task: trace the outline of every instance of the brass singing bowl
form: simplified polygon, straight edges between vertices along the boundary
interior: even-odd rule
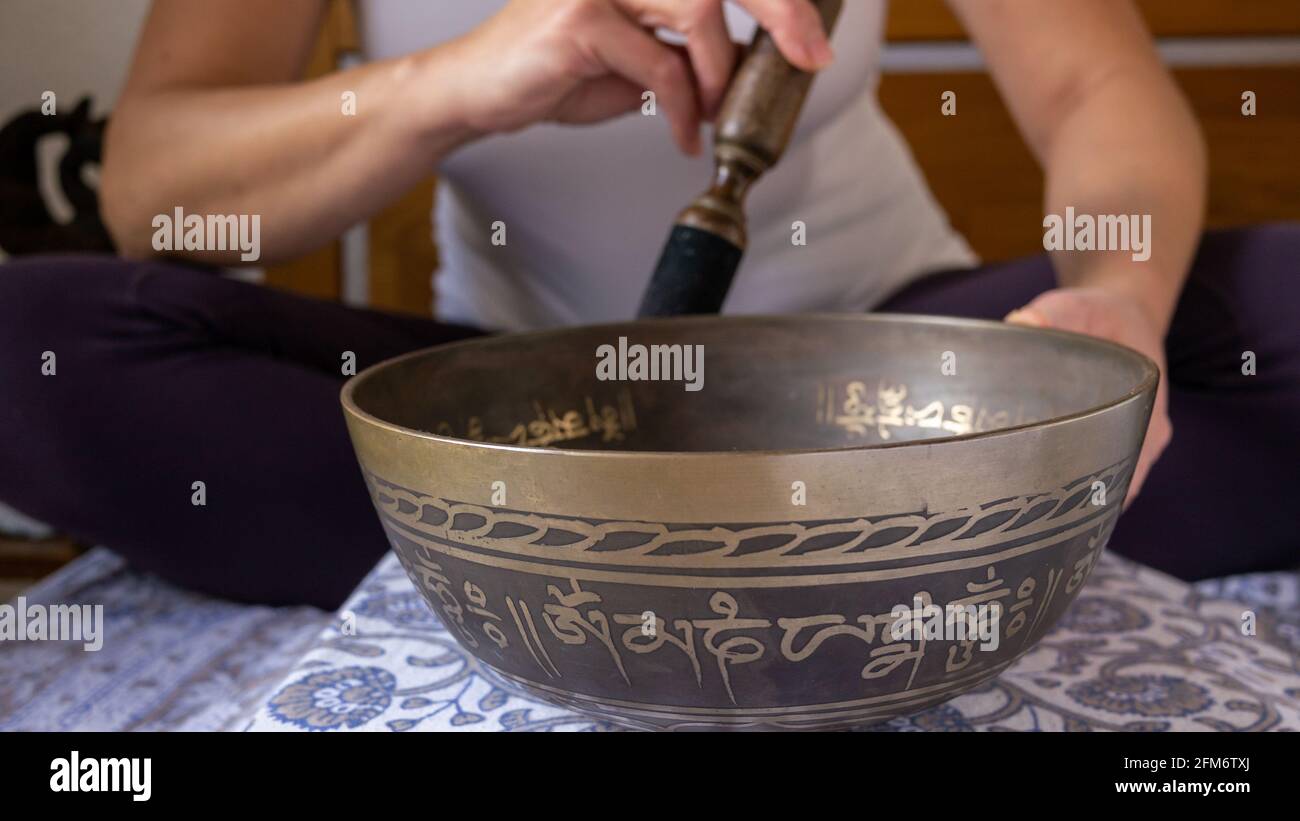
[[[390,542],[419,591],[469,653],[497,673],[543,699],[619,723],[644,728],[821,728],[870,724],[922,710],[998,675],[1051,628],[1087,578],[1120,512],[1154,399],[1158,376],[1154,362],[1127,348],[1079,335],[985,322],[920,317],[839,315],[668,319],[485,338],[416,352],[370,368],[348,383],[341,395],[353,444]],[[598,379],[596,365],[623,336],[630,365],[639,345],[703,346],[703,389],[688,392],[682,380]],[[982,607],[962,635],[948,605]]]

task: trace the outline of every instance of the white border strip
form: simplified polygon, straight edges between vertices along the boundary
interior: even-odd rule
[[[1164,38],[1157,41],[1159,52],[1167,65],[1177,67],[1300,65],[1300,37],[1249,37],[1245,38]],[[966,42],[919,42],[886,45],[882,54],[881,69],[883,73],[916,73],[953,70],[980,71],[985,69],[984,60],[975,46]]]

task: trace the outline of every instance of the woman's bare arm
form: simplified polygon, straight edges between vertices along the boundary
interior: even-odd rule
[[[1144,444],[1129,487],[1129,497],[1138,492],[1151,466],[1173,436],[1167,409],[1164,340],[1201,234],[1206,197],[1206,149],[1191,109],[1164,68],[1131,0],[1054,0],[1050,3],[1009,0],[949,0],[984,53],[994,79],[1046,176],[1045,212],[1064,218],[1067,208],[1092,216],[1149,215],[1150,234],[1144,238],[1150,258],[1136,260],[1131,250],[1052,251],[1052,259],[1060,287],[1045,293],[1008,317],[1009,321],[1060,328],[1110,339],[1143,352],[1161,367],[1162,377]]]
[[[596,122],[639,107],[643,90],[653,90],[679,144],[688,152],[697,151],[700,120],[717,105],[735,59],[718,0],[515,0],[472,33],[410,56],[364,66],[308,82],[299,81],[326,7],[325,0],[155,0],[126,86],[109,128],[101,194],[105,219],[123,254],[151,256],[154,217],[181,208],[188,214],[260,214],[262,262],[285,260],[324,244],[355,223],[363,221],[428,173],[454,148],[482,134],[514,130],[542,120],[576,123]],[[829,45],[810,0],[740,0],[773,35],[793,64],[812,70],[830,61]],[[656,39],[647,28],[662,24],[687,34],[687,50],[675,50]],[[236,262],[238,253],[204,251],[185,254],[220,262]],[[343,93],[356,93],[356,116],[344,115]]]
[[[180,207],[190,214],[261,214],[263,261],[272,262],[297,255],[323,244],[399,195],[403,188],[432,170],[441,156],[472,134],[456,117],[454,101],[415,84],[438,71],[445,55],[438,51],[366,66],[306,83],[297,82],[311,51],[325,7],[324,0],[223,0],[159,0],[145,25],[133,68],[108,132],[102,196],[106,221],[125,255],[150,256],[153,217]],[[344,116],[343,93],[356,93],[356,116]],[[209,252],[210,257],[229,260],[229,255]]]
[[[1137,301],[1161,335],[1166,329],[1202,230],[1206,193],[1206,158],[1200,130],[1187,104],[1161,62],[1131,0],[1058,0],[1048,3],[1007,0],[949,0],[985,56],[994,79],[1046,174],[1046,213],[1062,215],[1068,205],[1085,214],[1150,214],[1153,238],[1151,259],[1135,263],[1127,252],[1055,252],[1052,258],[1062,285],[1099,286],[1122,292]]]

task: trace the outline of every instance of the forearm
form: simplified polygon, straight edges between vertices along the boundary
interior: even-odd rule
[[[1045,213],[1064,217],[1067,206],[1080,215],[1150,215],[1149,259],[1137,262],[1129,250],[1055,251],[1052,257],[1062,286],[1099,286],[1121,292],[1136,300],[1162,335],[1167,329],[1202,230],[1206,193],[1206,157],[1201,133],[1187,105],[1171,79],[1163,71],[1138,64],[1129,71],[1115,71],[1088,91],[1081,103],[1059,122],[1043,156],[1046,175]]]
[[[454,43],[407,58],[377,63],[303,83],[216,88],[183,88],[156,91],[127,100],[111,120],[104,166],[102,198],[105,219],[122,252],[130,256],[152,256],[153,218],[179,207],[189,214],[259,214],[263,262],[277,262],[317,248],[398,197],[406,186],[431,172],[444,155],[474,135],[462,122],[454,85],[428,81],[455,71]],[[234,262],[238,252],[187,252],[188,256],[219,262]],[[356,93],[355,115],[344,115],[343,94]]]

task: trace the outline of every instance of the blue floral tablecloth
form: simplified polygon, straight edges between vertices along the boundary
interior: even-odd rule
[[[1106,556],[1061,623],[1000,678],[934,709],[873,729],[891,731],[943,730],[1300,730],[1300,578],[1292,573],[1234,579],[1194,587],[1114,556]],[[315,731],[363,730],[600,731],[618,728],[533,699],[465,653],[422,600],[393,555],[379,565],[254,715],[247,729]]]
[[[81,642],[0,641],[0,731],[127,730],[218,730],[242,727],[276,684],[311,647],[331,616],[312,607],[278,608],[241,605],[185,591],[132,569],[116,554],[98,547],[21,594],[25,605],[87,604],[103,606],[102,649],[88,653]]]
[[[112,552],[98,548],[24,594],[29,603],[103,603],[105,644],[99,653],[58,642],[0,642],[0,730],[125,730],[428,731],[596,731],[616,728],[529,698],[466,655],[420,598],[392,554],[384,559],[338,612],[239,605],[189,593],[130,569]],[[1062,622],[1004,675],[939,707],[875,730],[1188,729],[1300,729],[1300,574],[1282,573],[1187,584],[1106,554]],[[1254,614],[1254,635],[1243,635],[1243,613]]]

